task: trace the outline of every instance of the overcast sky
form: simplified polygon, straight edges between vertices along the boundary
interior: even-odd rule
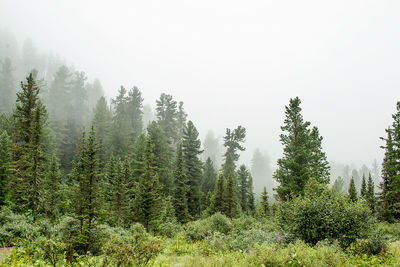
[[[267,151],[274,163],[282,152],[279,136],[284,117],[284,106],[288,104],[289,97],[301,97],[304,117],[319,128],[324,139],[323,146],[330,161],[371,165],[374,158],[382,160],[379,137],[384,135],[384,130],[391,122],[391,117],[400,94],[400,1],[299,1],[216,1],[114,1],[0,0],[0,27],[14,33],[21,45],[25,38],[32,37],[40,51],[54,51],[85,72],[90,78],[99,77],[109,98],[115,96],[121,84],[129,88],[135,85],[142,91],[145,101],[153,106],[161,92],[172,94],[175,99],[184,101],[186,110],[204,138],[210,128],[218,135],[223,135],[225,128],[243,125],[247,130],[247,152],[242,155],[247,163],[255,148]]]

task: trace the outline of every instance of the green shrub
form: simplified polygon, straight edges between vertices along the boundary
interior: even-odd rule
[[[382,253],[386,253],[388,249],[387,242],[387,241],[383,236],[379,234],[374,233],[366,239],[358,239],[356,242],[352,243],[350,247],[349,246],[349,251],[354,254],[359,254],[376,255]]]
[[[283,229],[287,232],[290,239],[300,239],[308,243],[314,244],[321,240],[328,239],[332,240],[337,239],[342,246],[346,247],[359,238],[365,233],[368,227],[370,215],[370,211],[367,204],[362,200],[355,203],[350,201],[342,194],[328,188],[324,185],[319,184],[312,179],[307,185],[305,191],[305,195],[286,202],[281,203],[278,212],[279,221]]]
[[[187,223],[185,227],[185,231],[188,238],[192,240],[202,240],[216,232],[220,233],[225,234],[229,233],[232,229],[232,223],[228,217],[219,213],[217,213],[207,218]]]

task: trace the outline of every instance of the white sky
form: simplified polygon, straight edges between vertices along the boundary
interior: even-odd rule
[[[100,78],[108,97],[114,96],[121,83],[129,88],[136,84],[142,92],[146,103],[153,105],[161,92],[172,94],[175,99],[184,101],[186,110],[204,138],[209,128],[219,135],[223,135],[225,128],[243,124],[247,129],[247,151],[242,155],[248,163],[255,147],[268,151],[274,163],[281,154],[282,148],[279,142],[280,127],[283,123],[284,107],[291,97],[299,96],[302,100],[304,117],[318,127],[324,139],[323,145],[329,160],[346,163],[371,164],[374,157],[381,161],[382,156],[380,136],[384,136],[384,130],[391,122],[391,117],[400,94],[400,1],[320,1],[216,1],[121,1],[0,0],[0,26],[16,35],[20,44],[26,37],[31,37],[41,52],[50,50],[58,53],[93,78]]]

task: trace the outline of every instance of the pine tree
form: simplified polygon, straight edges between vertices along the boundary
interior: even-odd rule
[[[187,114],[184,110],[183,105],[184,103],[181,101],[180,100],[177,115],[177,130],[179,138],[182,138],[184,133],[184,131],[186,124]]]
[[[50,219],[54,221],[59,213],[61,202],[61,176],[57,156],[53,155],[48,168],[46,175],[45,182],[44,205],[44,209],[47,215]]]
[[[239,201],[242,211],[246,212],[248,209],[248,205],[249,201],[248,199],[250,194],[249,189],[249,180],[250,174],[245,165],[241,165],[237,173],[238,181],[238,193]]]
[[[109,154],[109,137],[111,130],[111,125],[112,115],[111,111],[108,106],[106,99],[102,96],[98,100],[94,110],[93,123],[96,130],[96,138],[99,144],[99,164],[101,169],[105,164],[105,163]]]
[[[263,191],[261,195],[261,204],[263,215],[265,216],[269,215],[269,210],[268,193],[266,187],[265,188],[264,186]]]
[[[15,93],[13,75],[13,69],[10,58],[5,58],[4,62],[0,62],[1,66],[0,73],[0,96],[1,94],[0,101],[0,113],[4,112],[8,112],[7,113],[12,111],[12,104],[15,100]]]
[[[366,194],[366,198],[369,204],[371,211],[374,212],[375,210],[376,201],[374,189],[374,183],[371,176],[371,173],[369,173],[367,189]]]
[[[360,197],[365,198],[367,194],[367,186],[365,176],[363,173],[362,180],[362,181],[360,193]]]
[[[354,178],[351,178],[349,187],[348,192],[349,197],[351,201],[356,202],[358,198],[357,193],[356,187],[355,185]]]
[[[45,108],[41,103],[38,95],[40,90],[35,81],[31,73],[27,78],[27,84],[21,83],[21,91],[17,93],[17,100],[16,109],[14,114],[15,122],[15,142],[13,145],[14,158],[13,173],[11,180],[11,199],[16,205],[17,209],[22,211],[31,210],[35,215],[40,205],[40,195],[43,188],[42,182],[44,174],[44,167],[45,159],[43,153],[43,130],[46,119],[46,112]]]
[[[188,186],[188,180],[185,173],[183,158],[182,146],[183,145],[179,144],[176,153],[175,161],[174,176],[173,199],[173,204],[175,212],[175,216],[178,222],[182,223],[186,223],[190,220],[190,216],[188,210],[187,196]]]
[[[202,188],[203,194],[207,196],[208,192],[213,192],[215,187],[215,184],[217,179],[217,175],[218,175],[214,167],[214,165],[210,157],[208,157],[204,165],[203,179]]]
[[[112,184],[112,197],[111,202],[112,212],[114,219],[115,225],[120,226],[124,226],[127,221],[129,216],[128,211],[129,213],[129,185],[130,173],[129,169],[130,169],[128,160],[126,159],[123,164],[120,160],[116,161],[115,179]]]
[[[230,218],[236,217],[238,213],[239,205],[236,194],[236,183],[232,172],[227,178],[225,181],[224,191],[223,194],[224,214]]]
[[[289,106],[285,106],[285,119],[284,124],[281,128],[284,133],[280,135],[280,140],[284,147],[284,154],[282,158],[278,159],[278,169],[274,172],[274,177],[280,184],[276,189],[279,197],[283,200],[287,200],[296,195],[301,195],[304,191],[304,187],[308,179],[312,177],[325,184],[329,183],[329,166],[325,154],[322,150],[321,144],[322,140],[316,127],[311,130],[309,128],[310,122],[303,120],[300,105],[302,101],[297,97],[290,100]]]
[[[248,213],[251,215],[253,215],[255,211],[255,201],[253,189],[253,180],[251,175],[249,175],[248,184],[248,203],[247,205],[248,209]]]
[[[239,159],[239,155],[237,151],[243,151],[246,149],[240,144],[244,142],[246,134],[246,130],[243,126],[238,126],[237,128],[232,131],[233,130],[227,129],[226,130],[226,134],[224,138],[224,146],[226,147],[226,151],[224,155],[225,159],[225,163],[223,165],[223,173],[226,177],[231,174],[235,172],[235,168],[236,168],[235,162]]]
[[[153,145],[154,162],[159,179],[160,182],[163,187],[163,193],[166,195],[170,194],[172,189],[172,163],[171,159],[172,159],[174,153],[172,147],[168,143],[167,138],[163,131],[157,122],[154,121],[148,125],[147,131]]]
[[[179,138],[178,133],[177,110],[177,103],[172,96],[162,93],[159,100],[156,101],[156,112],[157,120],[160,126],[167,138],[168,145],[172,145],[177,142]]]
[[[11,142],[9,137],[6,131],[2,131],[4,132],[0,135],[0,207],[4,205],[5,205],[8,194],[9,189],[8,184],[10,174],[9,167],[10,169],[11,159],[11,155],[10,146]]]
[[[225,211],[224,206],[224,190],[225,180],[222,174],[219,174],[219,175],[217,179],[215,188],[213,194],[211,198],[209,212],[210,210],[210,214],[213,214],[219,212],[223,213]]]
[[[127,105],[127,112],[130,119],[130,124],[131,132],[130,134],[131,138],[130,142],[133,144],[141,133],[143,132],[143,99],[141,93],[137,87],[132,87],[134,88],[130,90],[128,94]]]
[[[154,160],[153,148],[154,146],[152,143],[150,138],[146,138],[146,145],[143,160],[141,165],[143,169],[142,168],[142,173],[136,186],[137,187],[136,192],[134,203],[134,208],[135,220],[143,224],[147,231],[153,230],[156,224],[158,224],[161,217],[161,213],[163,204],[161,198],[161,191],[158,179],[158,175],[156,172],[156,168]]]
[[[79,244],[77,244],[76,248],[79,253],[85,253],[91,250],[91,245],[94,241],[94,234],[96,227],[96,219],[99,218],[101,210],[100,193],[100,175],[98,167],[98,149],[95,137],[94,127],[92,126],[89,136],[86,141],[85,132],[82,133],[82,138],[79,145],[76,159],[74,163],[74,168],[72,174],[74,182],[72,190],[73,216],[80,221],[79,239]]]
[[[187,192],[188,210],[192,218],[197,218],[200,216],[201,198],[201,192],[200,188],[202,181],[202,163],[198,156],[202,153],[201,147],[201,143],[198,137],[199,134],[192,121],[189,121],[183,132],[182,151],[183,149],[184,165],[185,173],[187,177],[187,182],[188,190]]]

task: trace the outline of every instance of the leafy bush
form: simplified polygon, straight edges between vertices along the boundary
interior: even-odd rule
[[[328,189],[325,185],[320,184],[312,179],[307,185],[305,191],[305,195],[281,204],[278,212],[278,216],[281,226],[288,233],[290,238],[295,239],[300,239],[308,243],[314,244],[321,240],[328,239],[338,239],[342,246],[346,247],[359,238],[366,232],[369,223],[370,211],[366,203],[362,200],[355,203],[351,202],[343,195],[333,190]]]
[[[369,239],[360,239],[355,242],[349,247],[349,251],[353,253],[358,254],[376,255],[378,254],[387,252],[387,242],[385,238],[381,235],[374,233],[372,235],[367,238]]]
[[[186,235],[192,240],[202,240],[216,232],[223,233],[221,234],[226,234],[232,230],[232,224],[229,218],[219,213],[217,213],[205,219],[204,219],[191,222],[187,223],[185,229]]]

